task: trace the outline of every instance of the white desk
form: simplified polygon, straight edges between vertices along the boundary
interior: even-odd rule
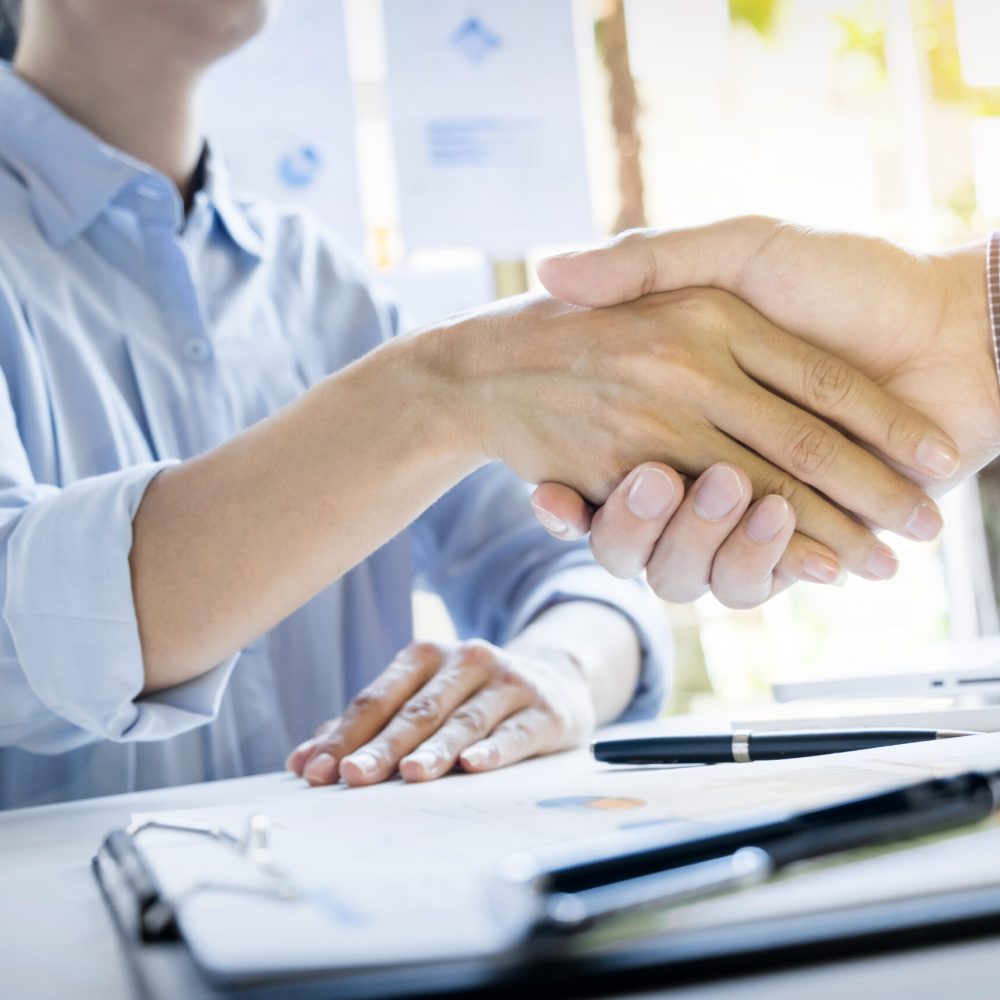
[[[94,849],[108,829],[125,824],[132,812],[250,802],[276,798],[299,787],[298,779],[283,773],[0,813],[0,995],[15,1000],[36,998],[99,997],[103,1000],[137,996],[119,941],[88,865]],[[909,1000],[940,1000],[941,996],[993,1000],[1000,995],[1000,934],[996,937],[906,953],[893,954],[663,991],[673,1000],[725,1000],[748,997],[775,1000],[832,1000],[903,995]]]

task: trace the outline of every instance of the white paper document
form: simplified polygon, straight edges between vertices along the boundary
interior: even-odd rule
[[[400,193],[403,236],[408,248],[475,246],[494,257],[521,257],[531,245],[593,240],[576,52],[577,37],[571,0],[498,0],[470,3],[464,0],[384,0],[388,93]]]
[[[594,762],[585,751],[530,762],[487,775],[454,775],[429,784],[407,785],[395,782],[366,789],[309,788],[290,780],[287,795],[254,806],[173,812],[165,818],[211,824],[241,836],[251,815],[266,815],[273,827],[264,867],[280,873],[280,881],[296,890],[283,897],[258,892],[275,881],[234,848],[180,832],[145,831],[138,840],[167,896],[178,902],[181,929],[199,965],[218,977],[239,979],[283,971],[341,969],[490,956],[515,943],[523,929],[505,922],[498,907],[496,872],[501,861],[513,852],[549,847],[647,824],[698,823],[754,812],[805,808],[930,777],[972,769],[1000,769],[1000,737],[980,736],[818,758],[702,767],[613,768]],[[808,894],[808,905],[822,905],[822,895]],[[680,909],[670,919],[684,919]]]
[[[230,168],[235,187],[281,201],[293,201],[306,205],[355,249],[364,251],[365,235],[360,208],[355,152],[353,95],[348,69],[342,0],[290,0],[279,9],[276,19],[256,38],[214,67],[206,81],[204,107],[208,135],[217,141]]]

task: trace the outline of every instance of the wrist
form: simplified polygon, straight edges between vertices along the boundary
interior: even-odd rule
[[[398,338],[380,350],[391,408],[397,413],[405,406],[407,421],[413,429],[411,442],[414,450],[426,449],[436,455],[443,453],[463,467],[465,475],[486,462],[476,416],[475,382],[467,377],[462,364],[463,345],[452,324],[448,322]]]
[[[537,454],[524,434],[526,421],[538,409],[544,409],[547,392],[546,377],[564,374],[568,364],[566,357],[551,349],[550,336],[539,335],[539,325],[567,307],[544,296],[527,295],[512,297],[484,308],[461,313],[414,335],[420,341],[423,355],[446,393],[451,411],[456,415],[463,440],[481,462],[499,460],[519,463],[515,471],[529,479]]]

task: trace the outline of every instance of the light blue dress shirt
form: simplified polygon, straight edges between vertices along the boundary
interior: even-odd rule
[[[331,717],[411,639],[411,588],[425,585],[443,596],[461,634],[503,643],[548,605],[580,597],[610,604],[631,617],[642,639],[645,666],[628,717],[651,716],[660,704],[669,647],[664,619],[640,585],[615,581],[594,563],[585,545],[554,541],[533,521],[524,484],[502,466],[489,466],[462,482],[409,528],[234,658],[194,681],[142,698],[142,660],[128,568],[132,520],[149,482],[163,467],[211,448],[288,403],[311,385],[397,333],[397,312],[374,288],[360,264],[321,225],[298,209],[233,195],[218,160],[207,156],[204,182],[186,219],[177,191],[167,178],[96,139],[0,63],[0,808],[278,770],[290,748]],[[383,420],[406,420],[403,412],[381,414]]]

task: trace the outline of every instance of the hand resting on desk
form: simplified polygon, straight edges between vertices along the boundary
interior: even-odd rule
[[[526,758],[577,746],[591,735],[598,717],[583,672],[570,656],[557,652],[505,650],[479,640],[452,644],[418,642],[406,647],[380,676],[354,698],[343,715],[321,727],[316,736],[297,747],[288,758],[287,767],[315,785],[331,784],[341,778],[349,785],[370,785],[399,774],[407,781],[425,781],[446,775],[458,762],[465,771],[488,771]]]

